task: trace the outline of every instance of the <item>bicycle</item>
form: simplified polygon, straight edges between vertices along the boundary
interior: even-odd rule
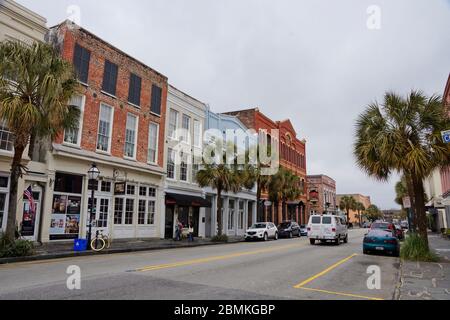
[[[103,231],[98,230],[97,229],[95,238],[91,240],[90,246],[93,251],[98,252],[99,252],[105,249],[105,248],[109,249],[110,248],[112,243],[112,239],[103,233]]]

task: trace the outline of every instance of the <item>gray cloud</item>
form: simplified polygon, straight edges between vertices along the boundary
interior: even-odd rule
[[[430,94],[435,93],[442,94],[450,67],[450,1],[428,1],[310,1],[220,0],[90,1],[18,0],[22,4],[47,17],[51,26],[67,18],[66,8],[74,3],[81,8],[81,22],[84,27],[168,76],[171,83],[201,100],[210,103],[214,110],[221,111],[258,106],[269,116],[275,119],[290,118],[298,131],[300,137],[308,140],[308,173],[325,173],[336,179],[339,193],[362,193],[372,196],[373,202],[384,208],[395,207],[393,187],[396,177],[389,183],[383,184],[368,178],[355,166],[352,151],[354,121],[367,104],[381,97],[386,90],[394,90],[405,95],[411,88],[419,88]],[[368,5],[377,4],[381,9],[381,30],[369,30],[366,26]]]

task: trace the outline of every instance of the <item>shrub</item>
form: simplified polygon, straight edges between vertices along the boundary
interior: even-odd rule
[[[7,257],[16,257],[29,256],[33,254],[34,250],[34,246],[32,242],[27,240],[20,239],[12,241],[4,235],[0,235],[0,258]]]
[[[400,253],[402,258],[406,260],[421,261],[429,261],[434,262],[438,260],[437,256],[432,252],[426,244],[424,240],[417,234],[412,234],[407,237],[405,241],[401,247],[401,251]]]
[[[223,242],[225,243],[229,241],[227,240],[229,240],[227,235],[223,235],[219,236],[216,236],[212,238],[212,242]]]

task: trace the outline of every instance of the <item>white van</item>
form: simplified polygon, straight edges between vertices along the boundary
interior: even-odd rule
[[[312,215],[309,220],[307,230],[311,245],[314,245],[316,241],[326,242],[327,241],[332,241],[338,246],[342,240],[344,243],[348,243],[348,229],[344,221],[341,217],[332,215]]]

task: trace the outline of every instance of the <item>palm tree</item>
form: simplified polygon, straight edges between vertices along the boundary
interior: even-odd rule
[[[230,192],[237,193],[243,189],[249,189],[253,188],[255,181],[253,166],[247,165],[227,164],[225,160],[223,163],[216,164],[218,163],[209,164],[204,162],[201,170],[197,173],[196,180],[200,187],[210,187],[213,189],[217,190],[217,212],[218,236],[222,236],[223,227],[222,208],[223,205],[221,196],[223,192]],[[223,158],[225,159],[226,155],[225,152]]]
[[[21,164],[23,153],[30,141],[42,141],[55,138],[62,130],[74,128],[78,122],[79,114],[78,110],[69,106],[69,100],[77,91],[78,84],[71,64],[61,58],[55,50],[49,45],[41,43],[36,43],[29,45],[19,42],[7,41],[0,44],[0,118],[14,135],[14,154],[11,167],[9,202],[7,225],[5,234],[10,239],[14,239],[18,192],[18,181],[26,168]]]
[[[373,103],[367,109],[359,118],[357,122],[356,139],[354,147],[354,152],[358,165],[369,175],[383,181],[388,179],[393,171],[399,172],[405,176],[420,235],[423,240],[428,244],[423,180],[436,168],[450,164],[450,145],[443,142],[441,138],[441,131],[447,130],[450,126],[450,120],[440,97],[434,95],[429,98],[419,91],[412,91],[406,99],[392,92],[385,93],[383,104]]]
[[[356,210],[357,201],[351,196],[343,196],[340,200],[340,205],[339,205],[341,210],[345,210],[346,211],[347,219],[347,223],[350,223],[350,210]]]
[[[278,221],[280,224],[283,220],[283,203],[285,208],[285,212],[287,212],[287,202],[293,200],[297,199],[301,192],[299,188],[300,179],[290,171],[282,167],[281,167],[275,175],[271,177],[269,184],[269,196],[272,201],[278,203]]]
[[[382,217],[382,213],[379,208],[375,205],[372,205],[368,207],[364,214],[367,219],[373,222]]]
[[[359,221],[360,226],[362,226],[362,214],[366,209],[363,203],[359,202],[357,202],[355,207],[355,211],[356,210],[358,211],[358,215]]]

